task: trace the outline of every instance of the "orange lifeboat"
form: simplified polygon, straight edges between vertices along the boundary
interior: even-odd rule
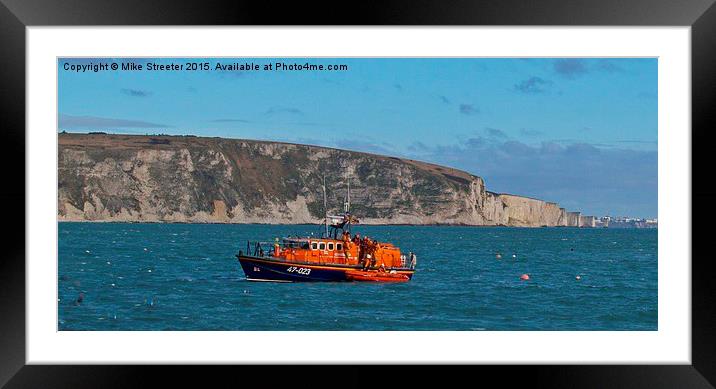
[[[350,281],[367,282],[406,282],[410,280],[408,276],[404,274],[379,271],[346,271],[345,273],[346,279]]]
[[[272,242],[247,242],[246,251],[241,251],[236,255],[247,279],[254,281],[297,282],[332,281],[336,282],[351,281],[374,282],[408,282],[415,272],[416,256],[411,252],[407,258],[399,248],[390,243],[351,234],[351,225],[359,223],[358,219],[350,213],[350,187],[349,185],[342,214],[330,216],[326,211],[324,224],[320,235],[285,237],[281,242],[278,237]],[[324,208],[327,208],[324,178]]]

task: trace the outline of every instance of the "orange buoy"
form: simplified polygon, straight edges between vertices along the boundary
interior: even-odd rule
[[[520,277],[521,280],[529,280],[530,278],[528,274],[522,274]]]

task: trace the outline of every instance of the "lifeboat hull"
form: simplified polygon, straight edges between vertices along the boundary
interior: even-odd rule
[[[397,277],[392,277],[384,281],[377,279],[364,280],[355,275],[367,273],[379,273],[376,271],[362,272],[359,266],[341,265],[331,265],[300,263],[294,263],[267,257],[257,257],[238,254],[237,257],[247,279],[251,281],[294,282],[335,282],[358,281],[391,282],[404,282],[410,280],[413,270],[401,270],[396,273]]]

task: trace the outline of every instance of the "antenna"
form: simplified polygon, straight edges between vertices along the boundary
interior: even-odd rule
[[[350,211],[350,179],[348,174],[346,174],[347,186],[347,192],[344,204],[344,212],[347,213]]]
[[[324,215],[325,233],[325,237],[328,237],[328,219],[327,202],[326,187],[326,183],[325,174],[323,177],[323,187],[324,207]]]

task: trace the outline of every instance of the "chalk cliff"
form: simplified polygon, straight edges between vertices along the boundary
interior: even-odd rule
[[[329,211],[339,211],[346,191],[345,176],[350,176],[353,213],[361,217],[361,222],[369,224],[441,224],[533,226],[581,226],[579,213],[567,212],[554,203],[508,194],[487,192],[483,179],[459,170],[418,161],[322,147],[272,142],[185,136],[148,136],[59,133],[58,168],[58,220],[74,221],[220,222],[225,223],[320,223],[323,213],[322,177],[326,176]]]

